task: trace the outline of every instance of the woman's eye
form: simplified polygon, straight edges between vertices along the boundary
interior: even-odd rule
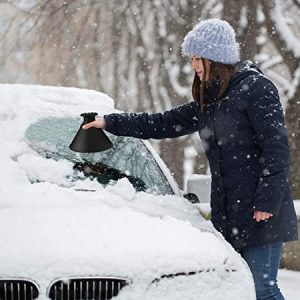
[[[202,59],[197,57],[192,57],[191,60],[194,61],[192,60],[200,61]]]

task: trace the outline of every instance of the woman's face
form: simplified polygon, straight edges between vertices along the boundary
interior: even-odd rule
[[[204,70],[204,63],[205,65],[205,69],[206,75],[204,80],[206,81],[209,80],[210,65],[208,60],[203,59],[199,57],[193,56],[192,59],[192,68],[196,73],[199,77],[201,81],[203,80]]]

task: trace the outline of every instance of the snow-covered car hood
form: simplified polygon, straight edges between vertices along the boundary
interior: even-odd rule
[[[140,295],[134,289],[139,285],[146,288],[151,282],[165,275],[196,273],[202,277],[209,272],[214,273],[207,278],[223,280],[225,276],[233,275],[232,284],[238,280],[242,286],[251,286],[249,274],[242,261],[212,228],[210,222],[203,221],[196,209],[182,198],[175,196],[155,196],[144,193],[135,193],[127,179],[121,179],[116,186],[103,189],[99,188],[94,192],[77,191],[60,187],[58,192],[56,185],[46,183],[34,184],[28,189],[9,191],[8,196],[14,194],[27,203],[23,206],[4,205],[0,210],[0,234],[1,238],[0,261],[0,278],[28,278],[34,280],[39,284],[42,298],[51,281],[60,278],[98,276],[104,277],[114,276],[128,279],[135,283],[135,287],[130,287],[128,291],[129,299],[137,299],[131,295]],[[213,292],[206,286],[201,286],[202,292],[206,287],[206,293]],[[121,190],[125,191],[127,198],[119,194]],[[151,296],[146,299],[160,299],[156,296]],[[192,279],[199,283],[199,279],[194,275]],[[201,285],[206,281],[200,276]]]
[[[46,297],[46,291],[52,280],[77,276],[119,276],[143,284],[130,286],[125,293],[121,293],[118,299],[160,299],[156,289],[150,291],[147,298],[140,287],[164,275],[183,273],[193,273],[193,279],[178,279],[178,289],[183,283],[185,291],[194,292],[185,288],[190,285],[203,291],[203,299],[233,299],[232,295],[242,295],[244,288],[253,289],[250,272],[240,257],[213,228],[210,222],[203,220],[197,208],[182,197],[174,195],[157,196],[141,192],[137,192],[126,178],[119,180],[117,184],[104,187],[91,180],[80,181],[70,187],[64,180],[73,172],[71,163],[63,160],[59,162],[41,157],[31,149],[24,137],[27,127],[42,116],[77,116],[86,111],[96,111],[100,114],[114,112],[113,101],[107,96],[98,92],[69,88],[61,88],[17,85],[0,85],[1,102],[0,113],[0,135],[2,143],[0,151],[0,164],[2,168],[0,175],[0,278],[27,278],[35,281],[40,285],[41,298]],[[216,290],[226,276],[233,279],[226,280],[228,297],[223,297],[221,290],[218,298],[207,282],[215,282]],[[168,298],[167,287],[162,288],[166,291],[160,293],[163,299],[183,299],[180,295],[176,298],[172,293]],[[43,181],[32,184],[29,179],[37,174],[43,177]],[[238,281],[241,287],[232,292],[230,284]],[[208,275],[203,275],[205,271],[213,271]],[[245,299],[253,299],[251,293]],[[200,282],[198,276],[202,276]]]
[[[224,245],[216,236],[207,232],[201,232],[186,221],[181,221],[170,216],[154,217],[127,207],[113,207],[108,204],[101,203],[101,198],[95,195],[93,199],[89,199],[84,203],[79,202],[74,205],[50,206],[43,206],[27,208],[9,208],[0,210],[0,229],[1,241],[0,276],[24,276],[30,278],[44,279],[46,284],[55,278],[73,275],[79,276],[90,275],[113,275],[137,278],[145,277],[150,281],[165,274],[172,274],[195,271],[211,268],[224,268],[224,263],[228,258],[228,254]],[[104,193],[102,197],[110,196]]]

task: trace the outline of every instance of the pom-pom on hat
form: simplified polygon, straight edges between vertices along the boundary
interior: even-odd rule
[[[239,54],[239,46],[236,41],[235,35],[235,31],[228,22],[222,20],[216,19],[211,19],[202,21],[197,25],[186,35],[182,44],[182,53],[185,55],[194,56],[208,59],[212,61],[219,62],[225,64],[233,64],[237,63],[240,59]]]

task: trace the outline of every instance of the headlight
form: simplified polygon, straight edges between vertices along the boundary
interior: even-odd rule
[[[184,299],[193,300],[205,300],[209,299],[218,300],[230,300],[234,299],[255,300],[255,292],[251,281],[246,278],[241,278],[241,273],[235,270],[221,269],[210,269],[187,273],[167,274],[153,280],[142,293],[140,287],[135,289],[133,284],[131,288],[124,292],[124,298],[120,296],[120,300],[127,299],[136,300],[140,299],[147,300],[180,300]]]

